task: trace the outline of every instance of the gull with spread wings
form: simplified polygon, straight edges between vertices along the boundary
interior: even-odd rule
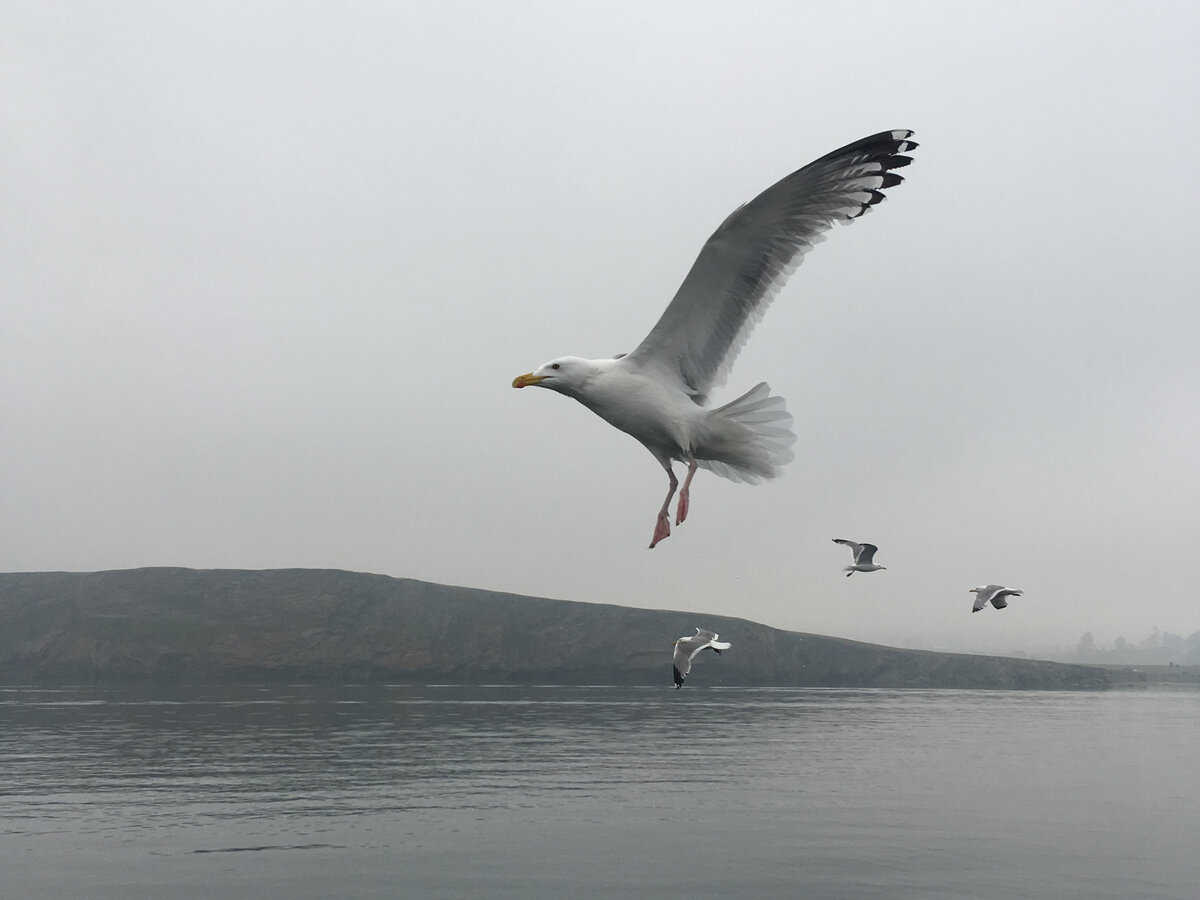
[[[1010,589],[1001,585],[989,584],[975,587],[968,592],[976,593],[976,598],[973,604],[972,613],[977,612],[985,608],[989,602],[997,609],[1004,609],[1009,605],[1005,598],[1011,596],[1021,596],[1024,591],[1017,589]]]
[[[847,578],[856,572],[868,572],[886,569],[886,566],[879,565],[874,563],[874,555],[878,550],[878,546],[868,543],[859,543],[844,539],[832,539],[835,543],[847,546],[853,552],[853,564],[845,568]]]
[[[705,649],[711,649],[718,655],[732,646],[730,642],[720,642],[718,634],[696,627],[696,635],[682,637],[674,641],[673,668],[673,677],[677,689],[683,686],[684,680],[690,671],[692,660]]]
[[[607,359],[557,358],[513,380],[514,389],[537,385],[570,396],[643,444],[667,471],[670,489],[656,519],[651,549],[670,534],[669,506],[678,489],[675,525],[682,523],[688,514],[690,484],[699,467],[733,481],[753,483],[775,477],[793,457],[792,419],[781,396],[771,396],[768,384],[760,383],[738,398],[714,409],[707,406],[710,394],[722,384],[750,332],[803,257],[834,223],[856,220],[885,198],[883,191],[904,181],[895,171],[912,162],[906,154],[917,146],[908,130],[892,130],[858,140],[799,169],[733,212],[709,238],[672,301],[645,339],[630,353]],[[680,460],[688,468],[681,488],[671,461]]]

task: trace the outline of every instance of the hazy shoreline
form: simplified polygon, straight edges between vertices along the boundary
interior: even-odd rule
[[[156,681],[325,682],[655,684],[668,682],[671,640],[703,624],[732,641],[735,647],[697,671],[706,684],[835,687],[1050,689],[1097,689],[1146,678],[1128,670],[1115,680],[1108,668],[973,654],[908,650],[826,636],[780,630],[738,618],[531,597],[337,570],[200,570],[176,568],[145,568],[87,573],[0,573],[0,681],[37,683]]]

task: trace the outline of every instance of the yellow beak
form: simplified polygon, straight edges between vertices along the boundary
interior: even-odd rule
[[[517,376],[512,383],[512,388],[522,388],[529,386],[536,385],[545,380],[545,376],[539,376],[532,373],[528,373]]]

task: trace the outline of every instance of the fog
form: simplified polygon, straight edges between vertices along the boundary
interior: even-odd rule
[[[0,365],[0,570],[91,570],[145,566],[342,568],[544,596],[741,616],[781,627],[902,645],[1001,652],[1039,645],[1200,630],[1185,570],[1200,531],[1200,315],[1196,235],[1200,11],[1192,4],[756,4],[601,4],[35,3],[1,2]],[[854,138],[909,127],[921,145],[888,201],[811,252],[748,341],[717,404],[767,380],[796,417],[796,458],[781,479],[753,488],[698,474],[689,519],[652,552],[646,549],[666,478],[643,447],[562,396],[510,389],[512,377],[558,355],[604,356],[631,350],[655,322],[708,235],[732,209],[796,168]],[[849,554],[831,538],[876,542],[885,571],[842,577]],[[971,587],[993,581],[1026,591],[1005,610],[971,614]]]

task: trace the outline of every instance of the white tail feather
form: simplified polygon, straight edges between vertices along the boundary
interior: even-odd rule
[[[790,448],[797,438],[791,429],[793,420],[782,397],[770,395],[770,387],[765,383],[760,383],[740,397],[707,413],[703,436],[692,449],[697,464],[721,477],[737,482],[757,483],[760,479],[776,477],[783,466],[795,457]]]

